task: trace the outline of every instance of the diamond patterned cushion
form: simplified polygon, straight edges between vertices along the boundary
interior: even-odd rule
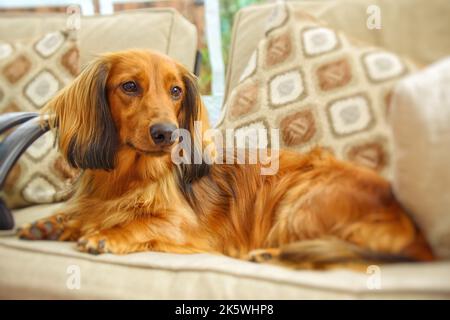
[[[78,72],[78,47],[74,35],[61,31],[46,34],[38,39],[34,39],[27,41],[17,41],[13,43],[0,42],[0,113],[19,111],[39,111],[54,94],[67,84],[71,82]],[[64,200],[70,195],[72,182],[77,176],[77,171],[71,169],[59,154],[54,146],[54,134],[49,132],[32,144],[26,152],[20,159],[8,176],[2,196],[10,207],[14,208],[39,203],[47,203]]]
[[[239,83],[233,90],[228,98],[218,125],[222,129],[234,129],[241,132],[255,127],[280,128],[280,146],[304,152],[319,144],[331,151],[339,158],[351,161],[374,169],[389,178],[391,174],[391,144],[386,118],[390,92],[394,84],[402,77],[416,68],[411,62],[385,50],[360,43],[340,32],[327,27],[316,19],[298,10],[293,10],[290,4],[281,4],[276,6],[268,25],[265,37],[260,41],[241,77]],[[271,141],[271,137],[266,137],[265,141]]]

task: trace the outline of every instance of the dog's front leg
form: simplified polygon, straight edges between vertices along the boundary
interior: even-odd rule
[[[68,213],[58,213],[53,215],[22,226],[17,231],[17,236],[22,239],[29,240],[45,240],[68,241],[76,241],[80,236],[81,221],[75,217],[76,215]]]
[[[144,219],[134,220],[124,225],[120,225],[85,235],[78,240],[77,247],[80,251],[95,254],[107,253],[122,254],[145,251],[153,251],[179,253],[193,253],[205,251],[199,247],[193,245],[187,240],[183,231],[167,221],[161,220],[157,218]]]

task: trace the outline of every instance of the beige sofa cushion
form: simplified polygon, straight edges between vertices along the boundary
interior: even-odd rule
[[[424,70],[401,81],[398,85],[393,95],[390,115],[393,132],[394,150],[394,177],[393,184],[396,195],[411,212],[425,233],[436,254],[446,258],[450,258],[450,56],[444,60],[436,63]]]
[[[78,73],[79,65],[78,46],[72,35],[64,31],[53,31],[31,39],[9,42],[0,41],[0,113],[25,111],[30,112],[37,112],[61,89],[72,81]],[[50,203],[67,199],[72,189],[72,184],[78,175],[77,171],[71,168],[54,146],[55,137],[53,132],[48,132],[33,143],[15,165],[9,174],[1,194],[10,209],[40,203]]]
[[[262,265],[209,254],[198,254],[186,255],[150,252],[130,254],[123,256],[107,254],[95,256],[76,251],[74,243],[46,241],[32,241],[18,240],[8,232],[0,232],[0,298],[81,299],[94,298],[105,299],[120,298],[151,299],[360,299],[379,298],[384,299],[397,298],[450,298],[450,262],[443,262],[373,266],[363,273],[346,270],[320,271],[296,271],[274,266]],[[14,213],[18,225],[36,220],[57,210],[62,204],[36,206],[19,210]],[[73,289],[77,282],[71,276],[80,274],[80,289]]]
[[[266,35],[262,38],[235,88],[231,91],[229,99],[223,109],[222,121],[218,127],[222,129],[235,129],[237,144],[244,144],[245,134],[251,135],[252,129],[261,128],[270,128],[279,129],[278,135],[271,130],[266,130],[266,138],[272,148],[277,146],[272,143],[280,142],[280,148],[306,152],[317,146],[326,148],[333,152],[337,158],[349,161],[375,170],[389,178],[391,173],[391,142],[386,117],[391,89],[396,82],[410,72],[414,72],[416,66],[408,60],[384,49],[365,44],[326,26],[315,18],[287,4],[276,7]]]
[[[447,33],[450,28],[450,20],[447,15],[450,10],[450,1],[444,0],[395,0],[369,0],[309,1],[290,1],[295,10],[304,10],[327,23],[330,27],[338,29],[356,38],[371,44],[382,47],[407,56],[423,64],[427,64],[445,56],[450,52],[450,38]],[[264,34],[266,29],[266,23],[273,9],[273,4],[257,6],[249,6],[242,9],[236,14],[233,29],[227,74],[225,99],[237,83],[257,44]],[[380,9],[382,26],[380,30],[371,30],[366,27],[367,16],[367,7],[374,4],[378,5]]]
[[[82,16],[81,21],[81,26],[78,31],[80,44],[80,61],[82,65],[89,61],[94,55],[109,51],[123,50],[133,48],[142,48],[153,49],[168,55],[184,64],[192,72],[194,68],[197,43],[197,34],[194,26],[173,9],[145,9],[147,10],[126,11],[107,16]],[[9,41],[24,38],[35,37],[43,33],[66,28],[67,14],[7,14],[0,15],[0,40]]]

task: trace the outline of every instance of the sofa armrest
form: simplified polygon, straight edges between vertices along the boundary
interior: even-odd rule
[[[2,190],[7,177],[12,168],[19,158],[34,141],[50,129],[46,118],[38,117],[36,113],[11,113],[0,116],[0,129],[10,128],[18,124],[21,124],[0,143],[0,190]],[[11,230],[14,226],[14,221],[11,212],[0,198],[0,230]]]

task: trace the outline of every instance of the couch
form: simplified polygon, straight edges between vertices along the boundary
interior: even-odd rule
[[[185,255],[149,252],[119,256],[107,254],[95,256],[77,252],[74,243],[67,242],[37,241],[30,242],[16,239],[13,231],[1,231],[0,236],[0,298],[77,299],[339,299],[385,299],[450,298],[450,261],[412,264],[407,263],[369,267],[366,272],[338,269],[326,271],[305,271],[252,263],[209,254]],[[353,35],[400,53],[407,54],[425,65],[442,57],[450,52],[450,38],[443,32],[450,29],[450,23],[438,6],[432,6],[420,0],[377,1],[383,12],[383,28],[373,33],[365,30],[366,6],[374,1],[343,0],[338,2],[330,1],[301,1],[292,3],[296,9],[303,10]],[[192,26],[174,12],[163,10],[159,12],[150,11],[120,14],[116,17],[95,17],[83,18],[82,23],[86,23],[86,29],[81,28],[81,61],[88,61],[92,53],[137,46],[151,47],[169,54],[193,69],[195,57],[195,35]],[[236,83],[264,29],[263,25],[270,13],[272,4],[244,8],[237,14],[233,30],[230,58],[227,73],[227,93]],[[33,15],[29,17],[0,18],[0,38],[15,36],[4,31],[7,26],[22,36],[43,28],[50,29],[55,25],[63,22],[59,16],[45,17]],[[59,208],[63,203],[39,205],[13,211],[17,226],[48,215]],[[127,21],[149,24],[140,28],[141,36],[115,41],[115,34],[111,32],[111,28],[120,32],[126,27]],[[155,28],[155,24],[160,30],[156,39],[147,36],[145,28]],[[405,10],[417,19],[410,23],[408,15],[398,15]],[[80,278],[77,286],[71,283],[74,273]],[[172,29],[166,25],[172,20]],[[116,22],[123,18],[123,23]]]

